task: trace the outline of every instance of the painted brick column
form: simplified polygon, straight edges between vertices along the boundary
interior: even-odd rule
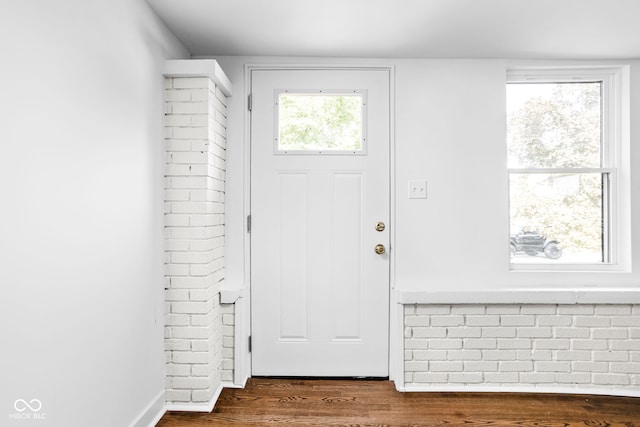
[[[207,77],[167,77],[166,81],[165,100],[165,141],[166,157],[165,180],[165,280],[166,300],[165,339],[167,379],[166,384],[166,399],[171,409],[206,410],[212,408],[222,387],[221,379],[223,364],[223,317],[219,294],[224,277],[224,242],[225,230],[224,207],[225,171],[226,97],[213,80]]]

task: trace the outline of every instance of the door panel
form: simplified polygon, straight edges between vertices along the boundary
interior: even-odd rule
[[[251,212],[252,371],[253,375],[320,376],[388,376],[389,254],[378,255],[373,251],[376,244],[388,245],[389,227],[381,232],[375,230],[376,221],[389,221],[389,73],[385,70],[253,70],[252,75],[251,158]],[[362,94],[366,140],[362,142],[365,149],[357,152],[285,152],[276,150],[279,134],[277,113],[279,93],[296,93],[346,93]]]
[[[278,300],[276,309],[279,314],[278,341],[295,340],[306,340],[308,336],[307,324],[308,314],[307,306],[308,270],[306,243],[308,238],[307,227],[307,177],[305,173],[293,173],[287,172],[279,174],[279,181],[280,207],[278,215],[278,229],[279,235],[276,239],[276,254],[278,261],[278,270],[276,278]]]
[[[333,241],[332,246],[332,259],[335,270],[330,284],[334,295],[341,294],[340,298],[335,299],[332,316],[334,327],[333,340],[353,340],[362,339],[362,297],[363,273],[362,268],[355,268],[362,265],[362,250],[364,245],[362,238],[364,224],[362,223],[363,213],[362,205],[363,177],[361,173],[336,173],[333,177],[333,188],[334,194],[332,224],[331,229]]]

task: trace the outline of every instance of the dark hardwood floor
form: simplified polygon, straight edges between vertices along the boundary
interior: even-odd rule
[[[556,426],[560,427],[597,426],[640,426],[640,398],[581,395],[491,393],[398,393],[391,382],[372,380],[324,380],[251,378],[244,389],[224,389],[212,413],[169,412],[157,423],[157,427],[236,426],[467,426]]]

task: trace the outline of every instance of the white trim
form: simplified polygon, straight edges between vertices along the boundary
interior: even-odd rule
[[[620,64],[586,65],[583,63],[580,65],[566,65],[558,66],[554,65],[522,66],[507,66],[508,81],[512,83],[543,82],[555,83],[559,80],[582,82],[589,82],[602,79],[604,77],[616,77],[620,71],[629,66],[625,64]]]
[[[216,60],[208,59],[189,59],[187,60],[166,60],[164,64],[163,73],[164,77],[206,77],[212,80],[225,96],[230,97],[232,93],[232,84]]]
[[[569,394],[604,395],[630,397],[640,397],[640,390],[630,388],[625,389],[614,386],[608,387],[597,387],[591,388],[585,385],[565,386],[557,386],[545,384],[525,386],[519,385],[515,386],[505,385],[449,385],[445,384],[439,385],[419,385],[411,384],[397,389],[401,392],[475,392],[510,393],[536,393]]]
[[[269,64],[252,63],[244,65],[248,71],[267,70],[281,70],[285,71],[306,70],[364,70],[368,71],[375,70],[390,70],[395,67],[392,63],[353,64],[347,63],[320,63],[298,64],[277,63]]]
[[[508,289],[456,291],[420,291],[396,289],[398,304],[640,304],[640,288],[587,288],[583,289],[553,288],[531,288],[529,289]]]
[[[397,304],[395,291],[396,284],[395,280],[396,266],[395,246],[396,238],[396,175],[395,114],[396,110],[395,87],[396,80],[395,65],[389,65],[389,126],[389,186],[390,207],[389,252],[389,288],[390,293],[389,302],[390,306],[389,313],[389,379],[395,382],[396,387],[404,385],[404,309]]]
[[[599,174],[606,173],[611,174],[615,173],[616,169],[614,168],[509,168],[509,172],[515,174],[589,174],[587,173],[595,174]]]
[[[247,286],[245,288],[246,292],[245,297],[241,298],[236,301],[234,315],[235,313],[234,349],[234,360],[233,381],[236,386],[244,387],[251,374],[251,355],[248,348],[248,339],[251,329],[250,306],[250,294]]]
[[[211,412],[215,406],[216,403],[224,387],[224,386],[221,382],[217,388],[214,394],[209,402],[203,404],[189,403],[168,403],[165,405],[166,411],[173,411],[196,412]]]
[[[166,394],[165,390],[161,390],[158,394],[143,410],[136,419],[130,426],[133,427],[152,427],[157,424],[166,412],[165,399]]]
[[[242,163],[243,167],[243,243],[243,281],[242,285],[245,289],[244,298],[237,300],[235,308],[234,360],[234,383],[244,386],[251,375],[251,368],[252,358],[248,346],[248,341],[251,331],[251,236],[248,230],[247,218],[251,213],[251,113],[249,109],[249,97],[252,91],[251,80],[251,69],[246,63],[243,70],[244,74],[244,90],[242,102],[244,123]]]
[[[404,387],[405,378],[404,377],[405,371],[404,342],[404,307],[397,302],[398,293],[391,291],[390,300],[391,305],[390,310],[389,353],[389,379],[394,382],[396,389]]]
[[[224,381],[226,382],[222,382],[222,386],[224,390],[224,388],[237,389],[243,389],[245,386],[245,384],[236,384],[232,382]]]
[[[245,297],[247,291],[247,287],[243,285],[241,286],[228,286],[226,280],[225,282],[220,290],[220,304],[234,304],[239,299]]]

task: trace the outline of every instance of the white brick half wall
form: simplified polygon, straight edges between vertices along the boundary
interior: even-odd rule
[[[640,305],[417,305],[404,305],[404,365],[406,390],[423,390],[550,391],[640,396]]]
[[[222,386],[223,375],[223,337],[224,311],[220,303],[220,290],[224,277],[224,254],[225,220],[224,216],[226,97],[214,81],[207,77],[170,77],[166,79],[165,102],[165,144],[166,156],[165,179],[165,287],[166,297],[165,338],[166,362],[166,399],[170,409],[195,407],[197,411],[212,406]]]

